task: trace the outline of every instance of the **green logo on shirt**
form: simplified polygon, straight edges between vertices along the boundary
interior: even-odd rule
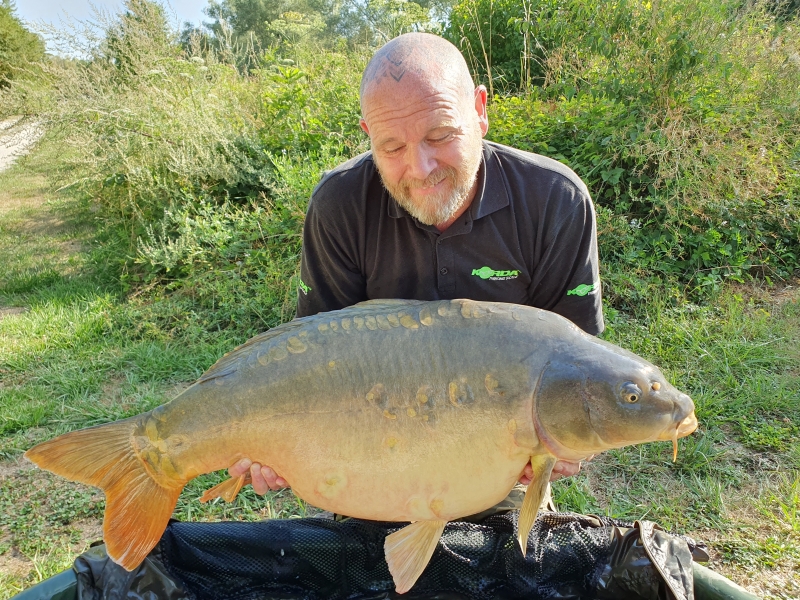
[[[473,269],[471,274],[485,280],[487,279],[494,280],[503,280],[514,279],[519,276],[519,270],[511,270],[497,271],[487,266],[484,266],[479,269]]]
[[[597,284],[581,284],[573,289],[568,291],[566,295],[575,295],[583,297],[588,294],[596,288]]]
[[[311,288],[305,284],[302,280],[299,280],[299,287],[303,292],[306,296],[311,290]]]

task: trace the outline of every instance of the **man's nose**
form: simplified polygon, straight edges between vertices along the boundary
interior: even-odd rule
[[[408,146],[406,154],[406,159],[408,175],[418,180],[423,180],[429,176],[437,167],[437,162],[435,156],[435,150],[426,144],[417,144]]]

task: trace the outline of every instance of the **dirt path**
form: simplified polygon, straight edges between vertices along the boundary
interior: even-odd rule
[[[0,172],[11,166],[17,158],[27,153],[44,133],[38,122],[17,117],[0,121]]]

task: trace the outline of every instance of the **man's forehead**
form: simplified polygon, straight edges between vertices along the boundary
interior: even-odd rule
[[[459,132],[463,130],[463,125],[454,119],[448,118],[449,119],[419,121],[414,128],[412,135],[426,136],[453,131]],[[372,137],[373,144],[378,147],[397,142],[405,142],[408,134],[407,130],[399,127],[395,127],[388,125],[385,127],[377,127]]]
[[[391,78],[374,83],[362,97],[361,107],[364,118],[368,121],[372,118],[380,118],[386,115],[404,115],[438,113],[456,114],[468,99],[462,89],[452,81],[440,78],[433,78],[415,73],[408,74],[399,82]]]
[[[374,141],[392,139],[410,133],[425,135],[437,129],[451,128],[460,129],[463,125],[465,108],[453,94],[434,93],[425,95],[413,94],[400,96],[387,94],[370,102],[365,103],[364,117]]]
[[[456,97],[456,86],[446,78],[437,73],[410,71],[404,71],[400,76],[391,66],[387,66],[385,72],[378,75],[364,88],[361,99],[362,110],[366,111],[368,105],[377,104],[389,101],[400,102],[404,100],[412,103],[415,99],[444,94]]]

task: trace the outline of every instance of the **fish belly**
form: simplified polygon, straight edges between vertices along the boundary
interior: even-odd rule
[[[413,521],[431,519],[450,520],[478,512],[502,500],[519,478],[530,457],[530,449],[521,447],[516,442],[508,419],[496,420],[492,414],[471,414],[466,409],[431,427],[423,423],[384,423],[361,414],[362,426],[354,426],[351,418],[326,418],[324,431],[315,436],[303,435],[319,425],[308,421],[281,424],[292,451],[275,452],[275,446],[264,447],[265,464],[272,464],[299,496],[313,505],[337,513],[367,519],[395,521]]]

